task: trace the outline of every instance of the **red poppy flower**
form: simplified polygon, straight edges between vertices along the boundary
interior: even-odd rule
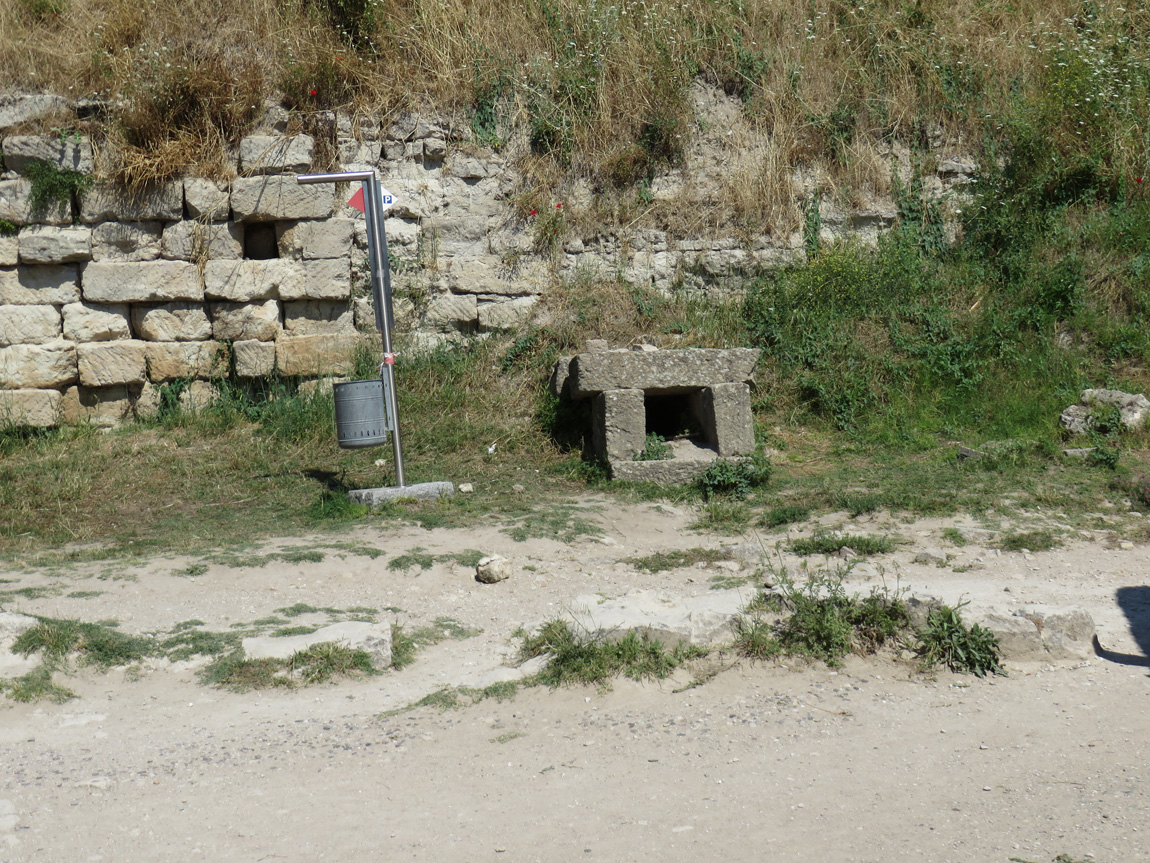
[[[1138,184],[1142,184],[1143,182],[1143,177],[1140,176],[1135,178],[1135,182]]]
[[[530,211],[530,216],[534,217],[535,216],[537,215],[537,211],[533,209],[533,210]]]
[[[557,203],[556,205],[556,209],[562,209],[562,203]]]
[[[313,89],[311,89],[308,93],[312,96],[316,96],[317,94],[317,90]]]

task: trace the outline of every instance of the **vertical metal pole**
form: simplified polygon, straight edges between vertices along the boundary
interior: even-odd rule
[[[390,292],[390,277],[386,245],[380,185],[373,171],[372,178],[362,180],[371,259],[372,291],[376,322],[381,332],[384,352],[384,362],[381,368],[381,375],[384,379],[387,408],[393,422],[391,431],[396,480],[397,487],[406,487],[397,404],[391,332],[394,323]]]

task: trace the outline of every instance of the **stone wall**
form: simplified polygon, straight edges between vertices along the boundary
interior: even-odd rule
[[[344,203],[354,190],[296,183],[296,174],[315,169],[316,141],[307,134],[290,134],[288,112],[269,105],[262,124],[234,153],[236,176],[229,184],[187,177],[134,194],[97,179],[83,195],[36,209],[28,167],[37,161],[98,178],[106,155],[85,136],[20,134],[36,124],[37,114],[59,116],[58,97],[7,97],[0,118],[4,170],[0,178],[0,424],[43,426],[82,420],[105,424],[155,409],[162,386],[180,382],[186,398],[205,398],[209,381],[226,375],[241,381],[274,375],[313,377],[345,373],[361,330],[371,330],[374,320],[367,289],[364,217]],[[409,114],[381,125],[332,114],[325,118],[341,171],[376,169],[398,202],[386,219],[399,330],[413,333],[413,346],[515,327],[529,317],[544,288],[579,275],[616,276],[663,291],[681,285],[706,289],[730,287],[755,270],[803,260],[803,237],[678,237],[640,226],[582,237],[569,232],[545,251],[539,245],[537,218],[561,218],[591,202],[590,189],[576,185],[554,213],[528,217],[512,200],[517,184],[512,158],[474,145],[467,129]],[[881,200],[843,209],[828,200],[819,204],[824,240],[852,236],[870,244],[897,218],[893,201]],[[678,168],[651,186],[655,197],[681,198],[690,184],[718,182],[725,163],[701,142],[691,170]],[[974,162],[950,157],[928,179],[929,194],[942,197],[972,181]],[[795,196],[809,195],[810,180],[796,173]]]

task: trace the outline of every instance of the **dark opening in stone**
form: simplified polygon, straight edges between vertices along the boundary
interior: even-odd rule
[[[279,256],[275,225],[270,223],[249,223],[244,225],[244,259],[263,260],[278,258]]]
[[[698,411],[699,407],[697,393],[660,394],[656,393],[644,393],[645,425],[645,434],[657,434],[665,440],[671,440],[677,437],[685,437],[702,442],[707,438]]]

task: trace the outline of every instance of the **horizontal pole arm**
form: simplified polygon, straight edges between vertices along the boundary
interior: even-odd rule
[[[296,181],[300,184],[335,183],[353,181],[364,181],[374,179],[375,175],[374,170],[362,171],[299,175]]]

